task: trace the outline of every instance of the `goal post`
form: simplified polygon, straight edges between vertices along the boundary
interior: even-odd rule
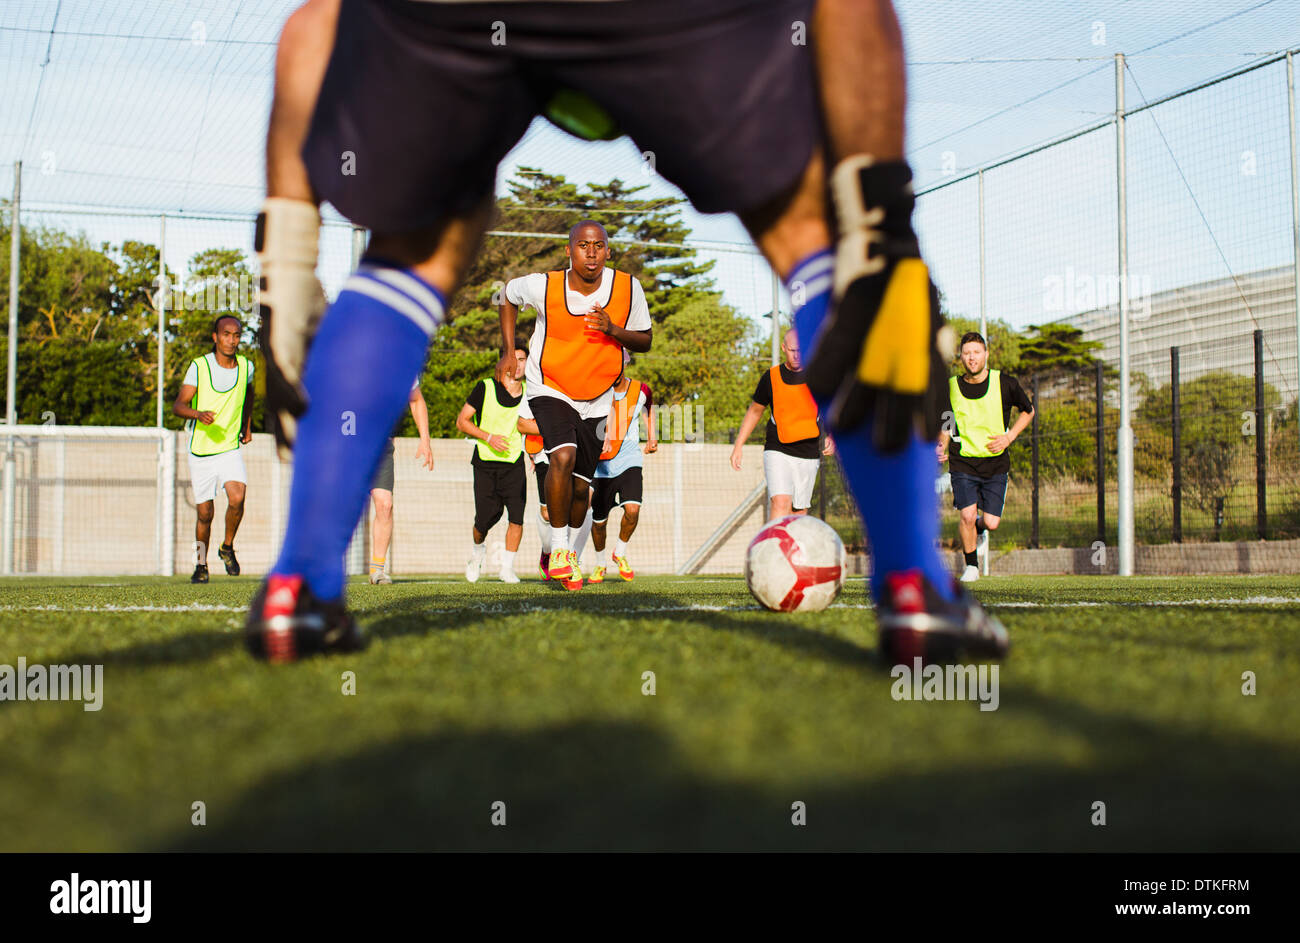
[[[5,575],[171,574],[175,573],[177,431],[147,427],[28,425],[0,425],[0,445],[3,449],[6,479],[12,482],[13,502],[7,502],[0,527]],[[153,526],[140,526],[152,518]]]

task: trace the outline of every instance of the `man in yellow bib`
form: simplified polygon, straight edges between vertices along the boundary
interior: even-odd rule
[[[940,463],[948,461],[955,507],[960,511],[959,529],[965,560],[961,582],[973,582],[979,579],[978,559],[981,552],[987,556],[988,532],[998,527],[1003,511],[1010,467],[1008,447],[1033,420],[1034,406],[1016,378],[989,368],[986,340],[977,332],[969,332],[961,338],[961,357],[966,375],[950,377],[948,401],[937,450]],[[1008,428],[1012,406],[1021,411],[1014,425]]]
[[[513,370],[502,370],[498,376],[479,381],[472,389],[457,419],[457,429],[477,441],[471,460],[474,479],[475,516],[471,557],[465,570],[468,582],[477,582],[486,558],[486,535],[506,511],[508,523],[499,577],[505,583],[521,582],[514,571],[514,559],[522,540],[527,484],[522,434],[518,429],[519,412],[527,388],[524,380],[526,353],[517,349]]]
[[[247,477],[240,446],[251,441],[254,366],[250,360],[237,352],[244,326],[237,318],[228,315],[217,318],[212,328],[213,351],[190,362],[172,412],[186,420],[190,436],[188,461],[197,510],[195,567],[191,583],[209,582],[207,558],[217,490],[224,487],[228,504],[225,517],[225,539],[218,552],[228,575],[239,576],[240,568],[232,545],[243,515]]]

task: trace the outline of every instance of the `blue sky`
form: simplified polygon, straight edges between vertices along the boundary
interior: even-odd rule
[[[261,197],[262,148],[275,37],[293,3],[159,0],[5,0],[0,15],[0,194],[10,192],[12,160],[23,159],[25,205],[198,214],[252,214]],[[1300,23],[1293,0],[1101,0],[1084,4],[1059,0],[898,0],[909,64],[908,149],[921,191],[1044,141],[1107,119],[1115,108],[1114,52],[1131,55],[1126,92],[1129,108],[1241,67],[1273,51],[1300,45]],[[1130,263],[1137,287],[1162,288],[1290,260],[1289,160],[1283,67],[1275,65],[1129,120]],[[1070,313],[1045,299],[1044,284],[1069,278],[1076,303],[1115,270],[1114,130],[1109,128],[985,175],[986,297],[989,315],[1025,325]],[[917,221],[928,258],[952,309],[973,316],[979,310],[977,187],[967,180],[922,196]],[[646,181],[652,194],[677,192],[664,179],[644,177],[640,151],[629,142],[580,143],[539,120],[502,165],[501,181],[520,165],[535,165],[578,181]],[[770,273],[744,253],[718,252],[716,276],[730,301],[754,316],[770,307]],[[171,222],[167,256],[173,268],[214,240],[249,249],[250,227],[244,222]],[[62,215],[96,239],[157,238],[157,220]],[[684,215],[697,239],[742,244],[748,239],[733,216],[703,216],[688,209]],[[347,265],[347,234],[329,232],[321,258],[326,281],[336,285]]]

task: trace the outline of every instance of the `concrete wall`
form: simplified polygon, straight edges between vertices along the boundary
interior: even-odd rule
[[[18,574],[148,574],[157,572],[160,508],[157,443],[145,440],[51,439],[38,439],[18,447],[15,563]],[[671,573],[705,542],[762,479],[762,446],[746,446],[740,473],[728,466],[729,446],[718,444],[666,444],[646,459],[644,504],[639,527],[630,544],[629,559],[640,573]],[[435,469],[427,472],[416,460],[417,439],[398,439],[396,446],[394,535],[389,557],[392,574],[462,572],[469,553],[473,516],[471,442],[463,439],[433,441]],[[256,435],[243,452],[249,479],[245,513],[235,544],[245,573],[262,573],[272,564],[286,520],[293,469],[276,461],[270,435]],[[175,572],[187,574],[193,570],[196,515],[183,434],[178,433],[175,490]],[[698,573],[740,572],[747,542],[763,523],[761,509],[745,516]],[[521,574],[535,572],[540,549],[535,482],[529,476],[525,533],[515,570]],[[494,571],[505,541],[505,518],[488,535],[490,573]],[[217,498],[211,543],[219,544],[224,536],[225,498]],[[614,510],[609,525],[615,535],[622,511]],[[208,565],[221,569],[213,546],[208,554]],[[586,564],[594,560],[589,547]]]

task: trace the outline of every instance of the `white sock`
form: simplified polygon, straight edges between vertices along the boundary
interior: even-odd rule
[[[539,533],[541,541],[541,546],[543,553],[549,554],[551,547],[552,530],[549,523],[542,514],[540,508],[539,509],[537,518],[539,526]]]
[[[474,544],[472,548],[472,555],[477,558],[481,558],[485,556],[486,552],[486,544]]]
[[[608,567],[612,564],[610,558],[611,549],[608,543],[605,548],[598,552],[597,561],[597,565]]]
[[[514,560],[517,552],[507,551],[502,552],[501,572],[513,572]]]
[[[616,543],[614,550],[614,556],[623,557],[626,555],[627,543],[620,539]]]
[[[551,527],[551,547],[552,551],[569,549],[568,543],[569,539],[568,532],[568,526],[562,527]]]
[[[589,508],[582,524],[578,529],[573,541],[573,548],[577,557],[581,558],[583,550],[584,550],[592,527],[592,512]]]

